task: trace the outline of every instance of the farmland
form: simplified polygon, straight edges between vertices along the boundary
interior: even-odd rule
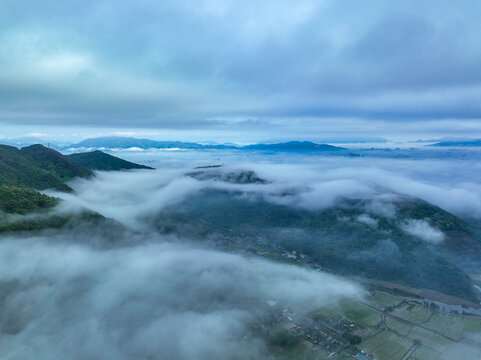
[[[481,318],[465,317],[452,314],[440,313],[425,307],[404,300],[400,297],[382,292],[371,292],[362,299],[344,299],[336,305],[319,309],[310,314],[315,321],[316,327],[328,332],[325,336],[333,340],[317,342],[313,340],[316,336],[310,336],[304,343],[304,347],[310,350],[302,352],[302,359],[317,359],[353,360],[358,359],[383,360],[466,360],[466,357],[459,357],[459,354],[469,354],[469,359],[481,358],[481,349],[475,345],[481,335]],[[348,339],[359,339],[357,344],[341,344],[338,335],[345,331],[349,333]],[[311,346],[305,346],[309,341],[313,341]]]

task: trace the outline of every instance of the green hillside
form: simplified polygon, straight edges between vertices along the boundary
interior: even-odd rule
[[[140,169],[153,169],[153,168],[146,166],[130,162],[114,156],[110,155],[98,150],[90,152],[84,153],[76,153],[67,156],[73,162],[79,166],[92,170],[117,170]]]
[[[62,181],[68,181],[76,177],[88,178],[94,174],[88,169],[78,165],[68,157],[54,150],[38,144],[21,148],[20,152],[29,159],[38,167],[54,175]]]
[[[31,188],[37,190],[53,189],[68,192],[73,190],[56,176],[45,168],[41,168],[33,159],[31,155],[31,151],[25,152],[11,146],[4,145],[0,145],[0,184],[21,187]]]
[[[58,199],[41,194],[31,189],[23,187],[19,187],[4,185],[0,185],[0,210],[7,213],[24,214],[45,210],[53,207],[58,203]]]
[[[356,219],[366,214],[368,204],[362,201],[341,201],[336,206],[320,211],[311,211],[267,202],[260,196],[241,197],[239,193],[217,190],[209,190],[195,196],[180,204],[169,207],[153,220],[160,232],[175,233],[200,240],[211,239],[216,242],[230,244],[237,239],[245,246],[262,249],[275,257],[288,251],[306,255],[311,261],[325,269],[345,275],[353,275],[393,282],[420,289],[429,289],[472,300],[476,299],[470,278],[446,256],[456,244],[461,250],[454,252],[469,255],[471,251],[480,249],[479,235],[463,221],[437,207],[415,199],[405,199],[394,205],[398,208],[397,215],[391,218],[369,213],[376,225],[372,226]],[[434,246],[402,230],[402,224],[406,219],[426,218],[432,226],[446,231],[447,237],[443,245]],[[447,231],[454,226],[458,229],[455,234]]]
[[[57,227],[65,221],[53,214],[50,218],[34,219],[26,219],[10,218],[9,214],[23,215],[33,213],[43,212],[53,207],[58,203],[58,199],[36,192],[40,190],[51,189],[68,192],[74,191],[65,183],[77,177],[88,178],[95,174],[88,168],[107,170],[134,169],[151,169],[145,166],[135,164],[98,151],[92,153],[80,154],[70,157],[42,145],[37,144],[19,149],[12,146],[0,145],[0,209],[3,214],[0,220],[0,231],[29,230],[52,226]],[[86,165],[77,164],[78,161]]]

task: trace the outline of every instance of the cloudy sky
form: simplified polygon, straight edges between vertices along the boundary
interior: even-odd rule
[[[295,1],[177,0],[154,1],[92,0],[61,1],[57,0],[0,0],[0,136],[31,135],[77,137],[117,134],[126,134],[146,137],[230,141],[241,137],[244,141],[274,138],[323,138],[345,136],[379,136],[391,138],[407,138],[451,136],[481,136],[481,24],[481,2],[474,0],[458,2],[439,0],[412,1],[302,0]]]

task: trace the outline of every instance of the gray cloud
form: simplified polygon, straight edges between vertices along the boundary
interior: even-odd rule
[[[337,300],[343,296],[355,296],[359,291],[355,285],[330,275],[256,259],[250,259],[180,243],[170,243],[150,236],[149,241],[124,248],[101,250],[67,242],[69,234],[64,233],[49,237],[15,238],[4,238],[0,244],[1,270],[0,280],[4,292],[1,299],[0,336],[1,353],[8,359],[92,359],[105,358],[128,359],[254,359],[266,357],[268,353],[264,338],[253,331],[252,326],[273,310],[265,303],[270,300],[305,311]]]
[[[96,359],[100,358],[203,359],[249,359],[268,358],[265,339],[252,330],[257,321],[269,313],[268,299],[305,311],[335,301],[344,296],[358,296],[359,288],[348,281],[308,269],[220,252],[180,239],[156,235],[149,232],[147,217],[206,188],[234,190],[242,196],[257,195],[269,200],[309,209],[320,209],[330,206],[341,197],[369,200],[363,220],[373,225],[374,215],[393,217],[397,210],[391,202],[403,194],[420,197],[461,214],[479,216],[481,209],[479,197],[479,163],[468,160],[449,161],[314,157],[281,156],[251,163],[252,158],[239,161],[239,165],[228,165],[217,170],[226,172],[249,168],[270,181],[266,184],[235,184],[212,180],[198,181],[183,175],[197,165],[219,161],[219,153],[180,153],[175,159],[160,154],[154,163],[161,171],[99,172],[95,179],[72,182],[76,194],[59,194],[65,201],[57,211],[66,212],[87,207],[113,218],[135,230],[135,236],[128,232],[105,245],[106,240],[94,230],[86,227],[22,239],[4,236],[0,244],[0,282],[4,291],[0,296],[0,350],[9,359]],[[386,235],[387,239],[357,255],[388,263],[400,254],[398,247]],[[414,223],[418,236],[434,230],[424,221]],[[230,153],[224,160],[233,162],[239,154]],[[130,154],[132,160],[145,154]],[[474,350],[467,347],[466,351],[471,355]]]
[[[370,1],[359,7],[355,1],[299,1],[294,4],[289,2],[191,1],[144,2],[140,5],[123,1],[75,1],[68,4],[54,0],[37,2],[3,1],[0,19],[2,25],[0,59],[0,102],[2,109],[0,121],[30,124],[65,124],[126,127],[134,123],[140,127],[195,128],[200,126],[215,127],[232,123],[223,119],[252,118],[264,125],[275,119],[285,119],[294,124],[309,116],[321,127],[330,118],[347,117],[416,123],[415,119],[479,119],[481,110],[478,99],[481,92],[481,50],[478,39],[480,25],[475,15],[481,10],[477,2],[453,4],[449,1],[403,2],[399,4]]]
[[[442,242],[445,238],[443,232],[437,229],[430,226],[429,222],[425,220],[417,220],[411,219],[402,224],[402,229],[406,232],[423,240],[429,243],[438,244]]]
[[[359,199],[364,201],[366,215],[356,219],[374,225],[376,216],[391,218],[396,216],[396,201],[405,196],[422,199],[462,217],[481,218],[480,175],[480,166],[476,160],[412,160],[334,157],[307,157],[295,155],[281,155],[274,157],[246,158],[235,152],[208,153],[196,152],[184,152],[173,158],[164,152],[133,154],[123,152],[122,156],[134,161],[141,161],[146,158],[155,159],[150,165],[162,170],[127,172],[99,172],[94,180],[79,180],[70,184],[77,192],[72,194],[52,193],[65,200],[57,211],[68,212],[86,207],[107,217],[115,219],[133,229],[144,230],[150,226],[146,219],[170,205],[179,203],[205,189],[218,189],[241,193],[245,196],[260,196],[269,202],[313,210],[328,208],[341,199]],[[221,162],[239,165],[226,165],[219,171],[234,172],[247,169],[255,171],[260,177],[268,180],[268,184],[237,184],[218,181],[200,181],[184,175],[196,166]]]

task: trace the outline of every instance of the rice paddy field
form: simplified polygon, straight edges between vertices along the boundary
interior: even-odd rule
[[[374,336],[363,342],[360,346],[361,349],[373,355],[377,359],[384,359],[401,360],[404,356],[414,344],[414,342],[404,337],[400,337],[391,331],[387,330],[383,330]]]
[[[413,304],[405,304],[396,308],[392,311],[392,315],[412,323],[415,324],[420,324],[425,322],[429,320],[433,313],[429,309],[422,306],[417,305]]]
[[[332,308],[335,311],[340,315],[347,319],[360,325],[364,327],[374,327],[381,323],[381,312],[362,303],[352,300],[342,300],[339,304]]]
[[[406,336],[408,335],[413,326],[411,323],[407,323],[407,322],[396,319],[391,316],[387,315],[386,318],[386,326],[391,330],[396,333],[401,335]]]
[[[472,318],[435,312],[423,306],[405,302],[398,298],[384,293],[379,292],[360,301],[352,299],[342,301],[336,305],[318,311],[324,316],[340,316],[361,326],[355,333],[363,338],[358,347],[378,360],[481,360],[481,348],[475,347],[481,342],[481,318]],[[352,360],[356,358],[351,355],[345,353],[332,357],[319,357],[315,359],[327,359]],[[470,355],[480,353],[474,358]],[[468,353],[471,357],[465,357]]]
[[[387,308],[399,305],[402,301],[402,300],[396,297],[383,292],[376,292],[373,296],[369,296],[365,299],[380,306],[383,308]]]

